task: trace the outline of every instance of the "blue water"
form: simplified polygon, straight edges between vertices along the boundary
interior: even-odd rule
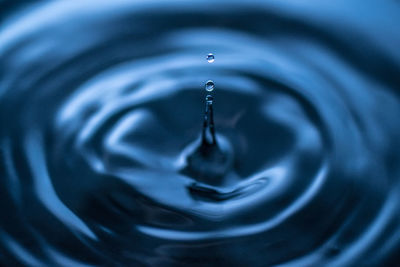
[[[211,266],[400,266],[400,1],[277,1],[158,1],[148,0],[126,1],[101,1],[7,2],[0,5],[0,266]],[[216,82],[213,97],[216,138],[225,158],[219,163],[214,160],[194,161],[200,172],[187,172],[202,130],[206,92],[203,85],[209,80]],[[209,52],[215,54],[215,62],[209,64],[206,59]]]

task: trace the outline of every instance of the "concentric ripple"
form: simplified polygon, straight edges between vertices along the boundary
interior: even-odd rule
[[[119,1],[62,1],[38,4],[9,15],[0,28],[0,261],[9,266],[271,266],[395,266],[400,260],[400,129],[399,119],[400,59],[399,4],[394,2],[335,1],[324,3],[318,1],[285,3],[278,1]],[[214,92],[214,118],[219,142],[229,155],[232,166],[219,183],[209,183],[184,174],[183,169],[201,131],[205,81],[211,80],[219,84]],[[204,58],[210,51],[217,57],[211,65]]]

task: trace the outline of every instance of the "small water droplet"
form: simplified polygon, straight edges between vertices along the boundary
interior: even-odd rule
[[[208,80],[206,83],[205,88],[208,92],[210,92],[214,90],[215,86],[213,81],[212,80]]]
[[[207,60],[209,63],[213,63],[215,60],[215,56],[211,53],[207,55]]]
[[[206,98],[207,103],[212,104],[213,100],[213,96],[209,95],[207,95]]]

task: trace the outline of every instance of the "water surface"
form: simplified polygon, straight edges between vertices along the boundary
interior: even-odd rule
[[[400,98],[400,5],[398,1],[151,1],[119,1],[55,2],[5,6],[1,12],[0,49],[0,264],[7,266],[329,266],[397,266],[400,261]],[[204,112],[205,82],[214,81],[214,118],[218,142],[229,159],[228,167],[214,177],[201,176],[186,171],[201,131]],[[215,54],[215,61],[210,65],[204,57],[209,53]]]

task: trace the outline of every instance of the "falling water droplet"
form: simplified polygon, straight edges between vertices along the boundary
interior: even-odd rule
[[[208,80],[205,85],[205,89],[209,92],[212,92],[214,90],[215,86],[213,81],[212,80]]]
[[[217,142],[217,136],[215,130],[213,115],[213,102],[214,98],[211,92],[215,89],[215,85],[212,80],[208,80],[205,85],[205,88],[208,93],[205,98],[205,110],[203,120],[203,126],[200,138],[200,142],[196,140],[194,148],[190,147],[190,153],[187,158],[187,165],[180,171],[184,174],[194,178],[201,183],[217,186],[225,183],[226,175],[232,166],[233,158],[229,143],[220,137],[223,143]],[[197,187],[191,187],[191,193],[198,194],[196,193],[203,194],[204,190],[202,186]],[[207,59],[211,64],[214,60],[214,54],[208,54]]]
[[[207,55],[207,60],[209,63],[213,63],[215,60],[215,56],[211,53]]]

